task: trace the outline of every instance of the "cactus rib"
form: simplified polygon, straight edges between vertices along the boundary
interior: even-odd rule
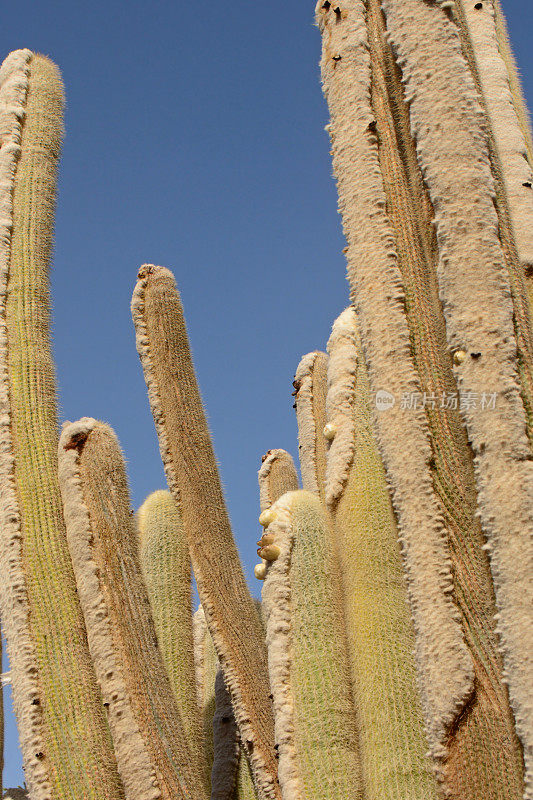
[[[375,130],[376,120],[370,101],[371,78],[365,7],[363,0],[348,0],[343,3],[340,25],[333,18],[331,4],[318,4],[318,19],[323,35],[322,69],[324,89],[330,110],[334,170],[336,174],[344,229],[347,240],[348,270],[373,394],[383,391],[399,399],[405,393],[420,394],[420,384],[411,353],[409,331],[404,311],[405,301],[394,234],[386,210],[386,200],[380,168]],[[437,760],[445,758],[449,730],[473,692],[473,671],[471,659],[464,642],[457,610],[450,596],[452,581],[446,530],[434,489],[430,467],[431,451],[427,421],[422,408],[407,409],[398,401],[384,414],[375,416],[378,444],[390,483],[409,580],[409,592],[416,633],[417,661],[430,749]]]
[[[499,625],[509,694],[526,763],[526,797],[533,797],[533,693],[531,689],[531,671],[533,667],[533,586],[530,579],[533,569],[533,462],[526,430],[526,416],[517,375],[517,353],[509,278],[499,237],[498,220],[493,202],[494,188],[483,112],[478,100],[475,85],[462,53],[457,29],[444,10],[412,0],[384,0],[388,29],[402,68],[418,154],[434,208],[440,256],[437,274],[446,321],[448,347],[468,354],[456,364],[456,376],[463,390],[479,397],[484,392],[496,395],[496,411],[462,407],[463,415],[473,451],[481,519],[488,540],[499,614]],[[453,148],[443,147],[445,141],[454,142]],[[423,51],[418,43],[421,39],[427,44]]]

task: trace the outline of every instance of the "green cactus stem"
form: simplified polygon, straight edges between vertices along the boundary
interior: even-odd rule
[[[276,718],[276,744],[279,755],[279,776],[284,800],[363,798],[358,745],[357,727],[351,687],[340,588],[340,576],[336,568],[329,516],[316,494],[302,490],[283,495],[271,508],[274,517],[264,532],[273,539],[268,570],[262,593],[267,635],[270,678]]]
[[[179,503],[188,540],[194,573],[205,616],[224,674],[242,739],[254,774],[254,781],[262,800],[280,797],[274,753],[274,722],[267,671],[267,659],[260,619],[248,589],[232,534],[209,433],[192,363],[181,303],[172,273],[163,268],[147,265],[141,268],[132,303],[138,353],[141,359],[169,487]]]
[[[257,800],[257,794],[253,782],[248,761],[243,747],[240,745],[239,767],[238,768],[236,785],[234,795],[235,800]]]
[[[407,603],[407,590],[395,521],[382,464],[373,435],[370,416],[370,393],[366,369],[358,341],[355,310],[348,308],[335,322],[328,346],[329,362],[327,418],[336,431],[328,456],[326,492],[334,522],[336,553],[340,563],[343,580],[343,597],[354,698],[360,730],[360,748],[365,800],[428,800],[440,795],[427,753],[427,744],[414,660],[414,630]]]
[[[1,531],[0,542],[1,583],[0,598],[2,619],[12,671],[13,699],[28,787],[32,800],[98,800],[103,796],[112,800],[123,800],[124,795],[87,643],[67,543],[57,476],[57,425],[55,379],[50,343],[49,268],[51,254],[56,174],[62,139],[63,88],[58,70],[47,58],[19,49],[6,58],[0,70],[0,206],[2,213],[0,244],[0,437],[2,456],[0,460]]]
[[[161,490],[149,495],[137,512],[140,564],[149,599],[159,646],[178,706],[189,746],[197,761],[200,769],[204,771],[205,757],[201,717],[196,689],[192,619],[192,600],[190,556],[178,506],[170,492]]]
[[[324,502],[325,496],[324,486],[326,466],[326,450],[327,440],[324,435],[326,420],[327,366],[328,358],[326,354],[316,351],[303,356],[297,368],[293,384],[295,391],[295,403],[298,427],[300,464],[304,489],[318,493]]]
[[[206,794],[198,767],[198,760],[188,746],[182,721],[157,643],[157,638],[139,562],[137,533],[131,512],[123,457],[117,440],[110,427],[91,418],[84,418],[77,422],[64,424],[59,446],[59,472],[69,543],[92,656],[108,714],[120,771],[125,785],[127,799],[156,800],[205,800]]]

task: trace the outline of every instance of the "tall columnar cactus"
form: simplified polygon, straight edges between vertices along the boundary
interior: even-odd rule
[[[149,265],[141,268],[131,304],[139,351],[169,486],[180,506],[201,602],[232,700],[243,743],[253,770],[255,783],[261,800],[280,796],[274,747],[273,716],[261,622],[246,584],[233,538],[208,430],[191,359],[181,303],[172,274],[166,269]]]
[[[0,562],[1,566],[0,607],[12,672],[13,697],[19,732],[26,778],[32,800],[106,798],[122,800],[123,793],[87,643],[67,545],[57,475],[57,429],[55,383],[49,336],[48,271],[52,241],[56,170],[62,138],[63,89],[57,68],[46,58],[21,49],[8,56],[0,71],[0,201],[1,215],[0,258]]]
[[[148,594],[159,647],[177,701],[187,740],[199,767],[203,772],[205,758],[202,725],[195,676],[191,577],[190,556],[178,506],[169,491],[156,491],[147,498],[138,511],[137,520],[140,563]]]
[[[261,615],[246,585],[234,543],[190,354],[179,294],[168,269],[143,266],[132,302],[137,341],[169,487],[147,499],[136,520],[130,510],[125,469],[118,442],[109,427],[88,417],[57,432],[54,380],[49,341],[48,268],[63,98],[60,78],[51,62],[26,50],[13,52],[0,68],[0,396],[0,610],[11,662],[15,704],[30,800],[269,800],[517,800],[533,800],[533,456],[533,209],[532,138],[498,0],[319,0],[316,13],[323,38],[322,75],[331,114],[330,135],[345,235],[353,305],[335,323],[327,352],[304,355],[294,379],[304,491],[287,451],[269,450],[259,471],[261,524],[256,577],[264,579]],[[191,605],[191,561],[202,605],[193,617]]]
[[[325,800],[335,797],[362,798],[362,789],[356,715],[351,689],[341,597],[340,574],[334,555],[333,534],[328,514],[317,495],[304,491],[285,493],[271,508],[271,521],[264,531],[269,543],[262,548],[269,563],[263,591],[263,606],[266,623],[270,675],[276,718],[276,743],[279,755],[279,775],[284,800],[297,800],[310,797]]]
[[[188,739],[177,702],[159,649],[147,591],[143,581],[138,551],[137,534],[131,513],[123,458],[116,438],[109,427],[89,417],[75,423],[65,424],[59,443],[59,474],[70,548],[91,651],[109,720],[120,772],[123,778],[127,799],[136,797],[148,800],[204,800],[205,796],[199,765],[198,741]]]
[[[463,48],[468,32],[454,2],[425,3],[420,0],[387,0],[383,3],[348,0],[339,5],[320,3],[316,11],[323,36],[322,74],[331,117],[332,152],[346,237],[349,276],[374,397],[396,401],[374,415],[378,441],[390,483],[408,573],[426,725],[434,757],[441,762],[441,776],[450,794],[463,797],[520,797],[522,786],[521,752],[513,732],[513,719],[508,708],[494,623],[493,578],[499,607],[499,626],[510,696],[530,775],[531,769],[532,566],[533,465],[526,430],[531,394],[530,321],[520,264],[489,138],[486,113]],[[477,760],[489,740],[491,756],[482,771]],[[490,548],[492,577],[489,568],[478,513]],[[521,168],[510,180],[526,173],[524,143]]]
[[[354,697],[359,725],[362,778],[365,800],[438,797],[438,791],[427,755],[427,747],[413,655],[414,632],[407,605],[407,589],[402,567],[397,528],[387,489],[384,471],[374,439],[370,418],[368,379],[358,337],[355,311],[349,307],[334,323],[328,347],[329,356],[326,413],[331,438],[328,455],[325,488],[326,501],[334,522],[336,553],[343,579],[343,604]]]

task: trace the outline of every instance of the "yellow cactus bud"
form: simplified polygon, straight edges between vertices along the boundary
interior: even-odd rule
[[[270,544],[262,548],[260,552],[261,557],[268,561],[275,561],[280,556],[281,550],[279,546],[274,544]]]
[[[264,580],[266,576],[266,568],[267,570],[266,564],[262,563],[254,565],[254,576],[259,580]]]
[[[331,423],[329,423],[324,426],[323,433],[324,437],[329,441],[334,439],[337,431],[336,426]]]
[[[275,512],[268,508],[260,514],[259,518],[259,522],[261,526],[266,528],[274,520],[276,515]]]

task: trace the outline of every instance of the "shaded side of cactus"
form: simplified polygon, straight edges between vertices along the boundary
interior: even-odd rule
[[[276,717],[276,744],[279,755],[279,777],[284,799],[293,800],[311,797],[321,800],[330,800],[334,797],[363,798],[358,746],[357,725],[351,689],[340,589],[340,579],[333,551],[333,539],[329,516],[316,494],[302,490],[283,495],[271,508],[273,519],[264,531],[269,543],[263,549],[269,565],[262,594],[267,633],[270,677]]]
[[[302,479],[304,489],[318,493],[323,501],[325,496],[326,448],[327,441],[324,435],[324,428],[326,424],[327,354],[318,351],[304,355],[297,368],[293,384],[295,391],[295,403],[298,426],[299,450]]]
[[[223,673],[219,666],[215,680],[215,711],[213,720],[214,753],[211,783],[211,800],[234,800],[240,754],[240,748],[237,727],[232,707],[230,695],[225,687]]]
[[[318,4],[318,21],[323,34],[322,69],[324,89],[331,113],[330,135],[344,229],[348,243],[347,254],[354,303],[357,311],[362,341],[369,373],[373,399],[382,395],[400,399],[403,393],[420,394],[421,388],[411,349],[410,333],[405,314],[405,296],[400,273],[394,232],[386,212],[387,200],[382,179],[375,128],[376,120],[370,101],[371,71],[365,5],[358,0],[343,3],[339,22],[332,4]],[[385,466],[399,525],[399,534],[409,580],[409,594],[415,627],[417,661],[428,739],[433,756],[441,765],[446,756],[449,731],[473,692],[473,664],[464,642],[458,613],[450,594],[453,584],[446,531],[435,490],[430,466],[432,455],[426,414],[421,407],[409,408],[397,400],[385,414],[375,415],[378,446]]]
[[[195,578],[206,619],[225,677],[243,743],[254,773],[254,782],[262,799],[280,797],[274,750],[273,717],[266,663],[266,653],[259,616],[248,590],[231,530],[209,433],[192,363],[181,303],[172,273],[160,267],[146,266],[141,269],[132,302],[138,352],[140,356],[169,486],[179,503],[188,539]]]
[[[60,477],[67,529],[79,593],[82,599],[91,650],[109,716],[117,758],[128,796],[152,800],[205,800],[205,790],[201,779],[197,761],[190,750],[170,682],[160,653],[138,555],[137,533],[131,513],[123,456],[115,436],[110,427],[89,417],[65,426],[60,439]]]
[[[57,427],[55,381],[49,334],[50,322],[48,269],[51,255],[56,173],[62,138],[63,89],[58,70],[48,59],[20,49],[8,56],[0,71],[0,110],[2,137],[0,154],[2,227],[0,242],[0,342],[1,470],[0,489],[2,524],[0,554],[2,564],[1,611],[12,669],[13,697],[28,788],[34,800],[95,800],[104,794],[112,800],[122,800],[123,792],[90,656],[67,545],[57,477]]]
[[[204,769],[203,727],[196,689],[192,619],[191,567],[188,546],[181,520],[179,508],[170,492],[160,490],[149,495],[139,509],[137,516],[140,562],[156,631],[158,643],[179,709],[189,747],[200,768]]]
[[[339,494],[328,491],[330,498],[329,508],[334,519],[336,553],[340,563],[343,582],[343,603],[355,704],[359,726],[361,764],[365,800],[393,800],[438,798],[439,792],[427,753],[427,743],[417,682],[414,655],[414,630],[407,603],[407,589],[398,539],[396,522],[388,493],[384,471],[374,438],[370,416],[370,389],[357,333],[355,311],[350,307],[336,320],[328,346],[330,380],[328,388],[328,424],[337,432],[351,431],[353,445],[347,466],[347,479],[336,481],[333,466],[345,474],[346,468],[338,456],[328,468],[329,482],[334,486],[343,485]]]

